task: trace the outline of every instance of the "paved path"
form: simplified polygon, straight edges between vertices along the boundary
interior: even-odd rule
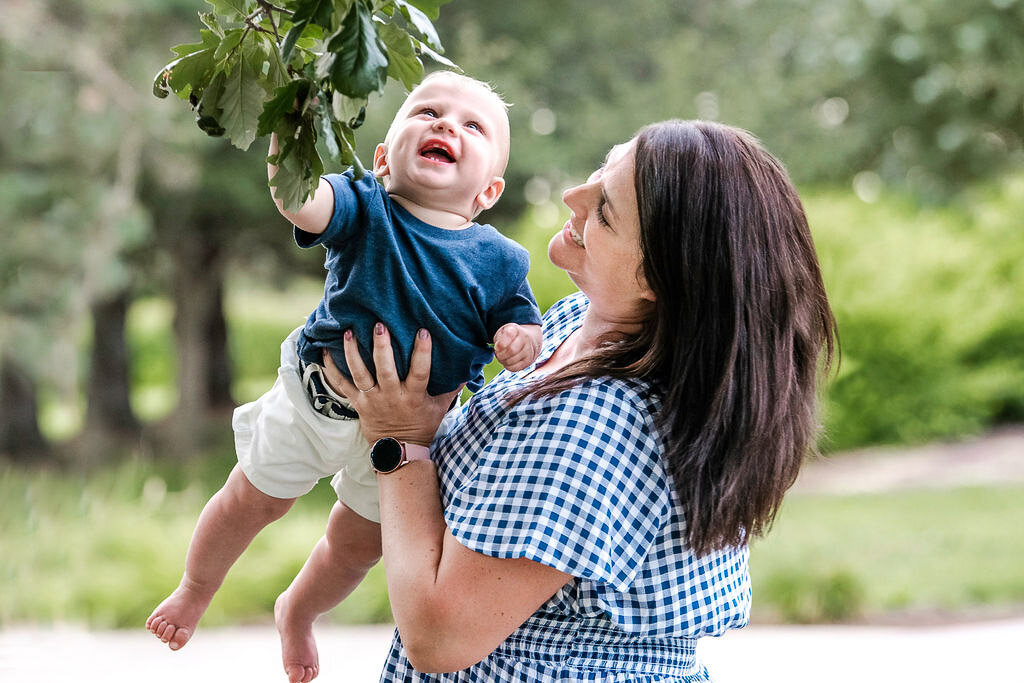
[[[1018,657],[1024,641],[1024,619],[936,627],[914,628],[831,626],[751,626],[720,638],[700,640],[699,651],[718,683],[848,683],[867,681],[882,683],[961,683],[965,681],[994,681],[1024,683],[1024,670]],[[201,629],[192,642],[180,652],[172,653],[144,631],[92,632],[71,628],[40,630],[18,628],[0,632],[0,681],[44,683],[204,683],[209,682],[282,683],[277,635],[271,626],[230,629]],[[321,675],[318,681],[337,683],[376,681],[392,635],[390,627],[327,627],[318,629],[321,657]]]
[[[909,447],[874,448],[848,452],[806,463],[794,487],[793,492],[839,494],[865,493],[920,488],[946,488],[977,485],[996,485],[1024,482],[1024,424],[1000,428],[984,436],[951,443],[935,443]]]

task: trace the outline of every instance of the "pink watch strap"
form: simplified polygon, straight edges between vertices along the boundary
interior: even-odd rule
[[[407,461],[422,460],[430,460],[430,451],[429,447],[421,445],[406,442],[404,445],[405,447],[405,456]]]

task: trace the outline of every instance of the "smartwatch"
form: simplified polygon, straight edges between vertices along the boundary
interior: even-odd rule
[[[376,472],[385,474],[393,472],[413,460],[429,460],[429,447],[406,443],[390,437],[384,437],[375,442],[371,448],[369,456],[371,467]]]

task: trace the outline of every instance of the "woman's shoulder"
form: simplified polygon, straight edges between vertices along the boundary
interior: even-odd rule
[[[584,378],[552,397],[534,399],[523,401],[532,409],[540,409],[544,412],[559,412],[567,409],[575,410],[581,407],[606,407],[617,414],[631,414],[632,422],[643,421],[654,434],[653,420],[661,406],[660,395],[656,386],[646,380],[625,377],[599,376]],[[551,306],[544,315],[542,321],[546,347],[543,356],[550,352],[580,325],[590,303],[583,293],[576,292],[561,299]]]
[[[530,449],[538,448],[540,453],[550,446],[553,450],[553,457],[559,457],[563,448],[571,448],[580,461],[591,459],[601,462],[601,468],[632,468],[639,463],[649,471],[648,475],[656,478],[663,447],[655,421],[659,405],[656,395],[646,383],[640,380],[600,377],[584,379],[554,395],[526,399],[513,407],[506,418],[519,444],[531,444]]]
[[[578,325],[587,309],[589,302],[585,295],[578,291],[555,302],[545,313],[543,319],[544,331],[553,333],[560,329],[570,325]]]
[[[562,392],[559,396],[563,403],[577,403],[581,402],[596,406],[606,405],[614,408],[618,411],[634,413],[636,417],[653,426],[654,418],[661,403],[658,391],[655,386],[645,380],[637,378],[602,376],[584,378]]]

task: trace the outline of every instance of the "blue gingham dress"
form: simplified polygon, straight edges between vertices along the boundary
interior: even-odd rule
[[[523,384],[532,367],[518,373],[503,372],[470,400],[449,435],[435,444],[433,458],[437,464],[446,522],[457,540],[474,551],[501,558],[527,558],[567,573],[574,577],[484,660],[456,674],[422,674],[411,668],[397,632],[380,681],[515,681],[686,682],[711,681],[707,671],[695,658],[696,639],[746,625],[751,595],[746,546],[697,557],[684,544],[685,526],[671,481],[662,465],[660,442],[652,423],[660,401],[649,385],[637,380],[591,379],[554,397],[523,402],[509,410],[502,397]],[[588,303],[579,292],[555,304],[544,317],[544,347],[537,361],[543,361],[579,326]]]

